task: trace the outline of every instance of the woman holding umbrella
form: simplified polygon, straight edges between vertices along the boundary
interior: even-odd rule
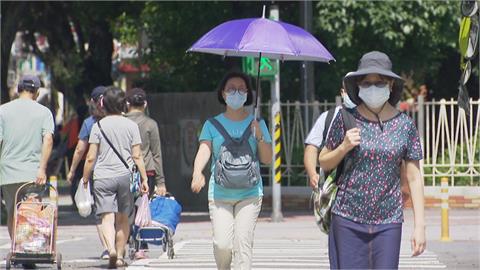
[[[239,72],[229,72],[222,80],[218,89],[218,101],[226,106],[225,112],[207,120],[204,125],[199,138],[200,145],[195,159],[191,187],[193,192],[198,193],[205,186],[205,178],[203,171],[211,156],[213,160],[211,167],[212,174],[209,180],[208,196],[210,217],[212,222],[213,230],[214,255],[218,269],[231,269],[232,253],[235,257],[235,269],[251,269],[253,239],[257,218],[261,209],[263,190],[262,180],[260,174],[260,162],[267,164],[271,163],[272,153],[270,136],[264,120],[257,121],[243,106],[252,104],[253,96],[249,76]]]
[[[325,146],[321,152],[319,159],[322,169],[328,171],[333,169],[344,159],[346,164],[337,184],[338,190],[335,202],[332,208],[332,219],[330,232],[335,242],[338,268],[345,269],[351,268],[360,269],[398,269],[403,217],[400,173],[402,162],[405,162],[407,179],[410,188],[414,214],[414,230],[411,241],[414,256],[420,255],[426,247],[425,232],[423,180],[420,171],[419,162],[422,158],[422,150],[418,133],[414,121],[405,114],[401,113],[394,107],[400,98],[403,87],[403,80],[390,70],[392,65],[387,55],[380,52],[373,51],[366,54],[361,58],[358,70],[347,75],[344,79],[346,90],[350,97],[358,106],[353,111],[357,127],[346,131],[341,117],[339,113],[333,123]]]

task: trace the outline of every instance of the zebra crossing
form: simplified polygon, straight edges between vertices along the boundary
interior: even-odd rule
[[[281,270],[288,269],[294,270],[309,269],[329,269],[328,250],[320,245],[318,241],[312,240],[255,240],[253,255],[253,260],[252,269],[266,270],[271,269]],[[184,269],[200,269],[205,270],[216,269],[211,239],[207,240],[195,240],[180,242],[175,245],[175,258],[170,261],[164,253],[158,259],[149,259],[136,261],[129,266],[128,269],[173,269],[177,270]],[[432,252],[428,251],[416,258],[412,258],[409,250],[401,251],[399,269],[443,269],[447,267],[439,261],[437,255]]]

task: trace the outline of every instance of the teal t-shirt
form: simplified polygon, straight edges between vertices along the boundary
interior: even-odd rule
[[[225,188],[215,183],[213,173],[215,166],[215,162],[224,139],[218,130],[207,120],[204,124],[198,141],[210,141],[212,144],[212,153],[213,151],[211,166],[211,176],[209,182],[208,200],[240,200],[253,197],[259,197],[263,196],[263,185],[261,180],[255,187],[244,189],[231,189]],[[250,128],[250,124],[254,117],[250,115],[242,121],[234,121],[226,118],[223,113],[215,116],[215,119],[219,121],[227,131],[232,138],[240,138],[246,129],[246,128]],[[265,122],[261,119],[260,126],[266,143],[271,143],[271,137]],[[250,146],[251,146],[254,153],[257,153],[257,142],[252,135],[249,139]],[[259,161],[256,166],[260,166]]]
[[[32,100],[20,98],[0,106],[0,140],[1,144],[0,151],[0,185],[12,184],[26,182],[35,180],[39,166],[41,155],[41,150],[43,143],[43,136],[48,133],[54,134],[54,123],[52,114],[48,108]]]

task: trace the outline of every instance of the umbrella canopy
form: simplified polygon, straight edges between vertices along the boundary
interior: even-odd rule
[[[301,28],[290,24],[265,18],[265,5],[262,18],[251,18],[228,21],[219,25],[208,32],[189,48],[186,52],[198,52],[222,55],[224,56],[253,57],[265,57],[282,60],[312,61],[327,62],[336,60],[333,57],[326,49],[313,35]],[[258,92],[255,104],[255,118],[258,118],[259,112],[258,106],[261,95],[261,90],[259,81],[260,73],[260,66],[261,60],[259,64],[256,82]]]
[[[198,52],[222,55],[225,56],[258,57],[261,52],[261,57],[283,60],[312,61],[327,62],[335,60],[323,45],[312,35],[303,29],[299,27],[289,24],[264,18],[249,18],[229,21],[219,25],[211,30],[196,42],[187,52]]]

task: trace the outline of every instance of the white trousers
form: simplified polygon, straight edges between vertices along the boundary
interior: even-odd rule
[[[254,232],[258,216],[261,209],[262,197],[255,197],[242,200],[234,201],[227,201],[221,200],[209,201],[209,208],[210,218],[212,222],[213,230],[213,239],[214,255],[218,270],[227,270],[231,269],[231,264],[233,260],[235,270],[251,269]]]

